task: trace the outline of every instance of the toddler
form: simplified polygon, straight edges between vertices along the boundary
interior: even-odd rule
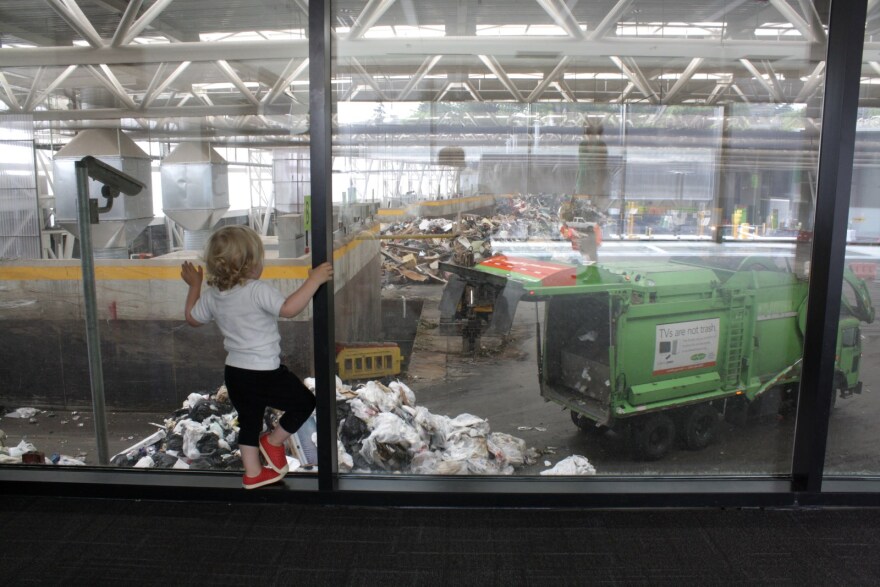
[[[259,280],[263,269],[264,249],[259,235],[247,226],[234,225],[221,228],[210,236],[205,251],[208,289],[202,293],[203,269],[187,261],[182,264],[181,277],[189,287],[185,305],[185,317],[188,324],[196,327],[214,320],[222,333],[227,354],[225,365],[225,382],[231,402],[238,412],[240,452],[244,468],[243,488],[252,489],[279,481],[289,471],[283,443],[304,423],[314,410],[315,398],[298,377],[280,363],[280,335],[277,323],[279,317],[294,317],[303,310],[321,285],[333,278],[332,264],[326,262],[310,270],[306,282],[286,298],[275,288]],[[266,406],[284,411],[275,429],[261,436]],[[261,453],[267,465],[261,464]]]

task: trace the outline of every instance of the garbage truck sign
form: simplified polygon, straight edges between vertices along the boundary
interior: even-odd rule
[[[709,319],[656,325],[653,375],[659,375],[716,366],[720,325],[720,318]]]

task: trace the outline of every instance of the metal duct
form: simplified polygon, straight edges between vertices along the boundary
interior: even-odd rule
[[[203,247],[206,237],[195,235],[204,231],[209,232],[229,208],[228,162],[207,144],[194,142],[182,143],[163,160],[160,166],[162,189],[163,212],[170,218],[185,229],[185,241],[187,231],[191,232],[194,247],[200,240]]]
[[[304,214],[304,196],[310,193],[310,156],[309,147],[295,147],[291,148],[275,149],[273,153],[273,180],[275,208],[279,214]]]
[[[151,158],[123,132],[111,129],[90,129],[82,131],[55,155],[53,165],[56,196],[56,218],[59,225],[79,237],[76,208],[77,190],[75,163],[84,157],[90,155],[141,181],[147,188],[136,196],[120,196],[113,201],[112,210],[100,215],[100,223],[91,225],[92,239],[96,257],[100,257],[99,249],[127,249],[134,240],[150,223],[154,217],[151,193]],[[100,205],[107,203],[101,194],[101,183],[89,179],[89,197],[97,199]]]
[[[41,257],[40,222],[33,141],[33,128],[32,117],[28,115],[4,115],[0,120],[0,149],[4,154],[0,164],[0,258],[18,258],[37,259]]]

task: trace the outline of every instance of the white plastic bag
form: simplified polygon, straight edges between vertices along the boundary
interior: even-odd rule
[[[523,465],[525,460],[526,444],[524,440],[505,433],[497,432],[492,432],[487,439],[487,447],[489,451],[499,462],[517,467]]]
[[[560,461],[552,468],[541,472],[540,475],[563,475],[567,476],[594,475],[596,471],[592,464],[584,457],[579,455],[572,455]]]

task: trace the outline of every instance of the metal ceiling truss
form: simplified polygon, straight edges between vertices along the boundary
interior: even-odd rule
[[[617,0],[600,20],[586,22],[578,4],[561,0],[529,0],[565,34],[557,36],[474,36],[470,5],[459,5],[457,14],[467,16],[468,23],[446,22],[448,36],[420,37],[414,53],[411,38],[370,37],[370,28],[404,14],[405,25],[416,25],[416,4],[402,0],[394,10],[396,0],[370,0],[351,21],[350,29],[336,37],[337,75],[351,78],[351,84],[336,88],[338,99],[390,102],[396,100],[515,101],[522,104],[545,101],[621,103],[635,98],[659,105],[729,101],[803,102],[815,94],[822,83],[825,65],[810,57],[827,41],[820,17],[811,0],[769,0],[765,8],[744,18],[741,8],[748,0],[718,1],[716,10],[700,22],[724,22],[715,37],[620,37],[614,33],[619,24],[634,21],[634,0]],[[308,86],[294,84],[308,69],[308,42],[302,38],[209,42],[175,28],[172,18],[161,19],[173,0],[91,0],[85,9],[101,8],[119,19],[103,38],[76,0],[43,0],[88,46],[49,46],[51,36],[17,22],[4,23],[4,35],[17,36],[38,47],[0,49],[0,100],[10,111],[25,112],[44,122],[133,119],[145,126],[180,117],[247,117],[238,123],[243,131],[279,127],[268,116],[306,116]],[[88,87],[88,77],[115,97],[121,106],[74,110],[82,101],[68,99],[50,100],[55,94],[67,98]],[[781,23],[797,31],[799,36],[762,39],[753,37],[755,22]],[[870,75],[880,75],[880,43],[867,43],[864,52]],[[880,0],[869,0],[869,22],[880,17]],[[308,0],[292,0],[297,9],[308,14]],[[162,42],[142,44],[140,36],[162,36]],[[60,62],[67,68],[47,83],[47,78]],[[714,74],[715,78],[694,78],[698,71]],[[407,79],[398,93],[395,84],[402,74]],[[145,74],[146,65],[156,65],[152,75]],[[616,72],[623,75],[618,78],[598,75]],[[214,85],[226,81],[236,90]],[[211,65],[193,69],[194,63]]]

